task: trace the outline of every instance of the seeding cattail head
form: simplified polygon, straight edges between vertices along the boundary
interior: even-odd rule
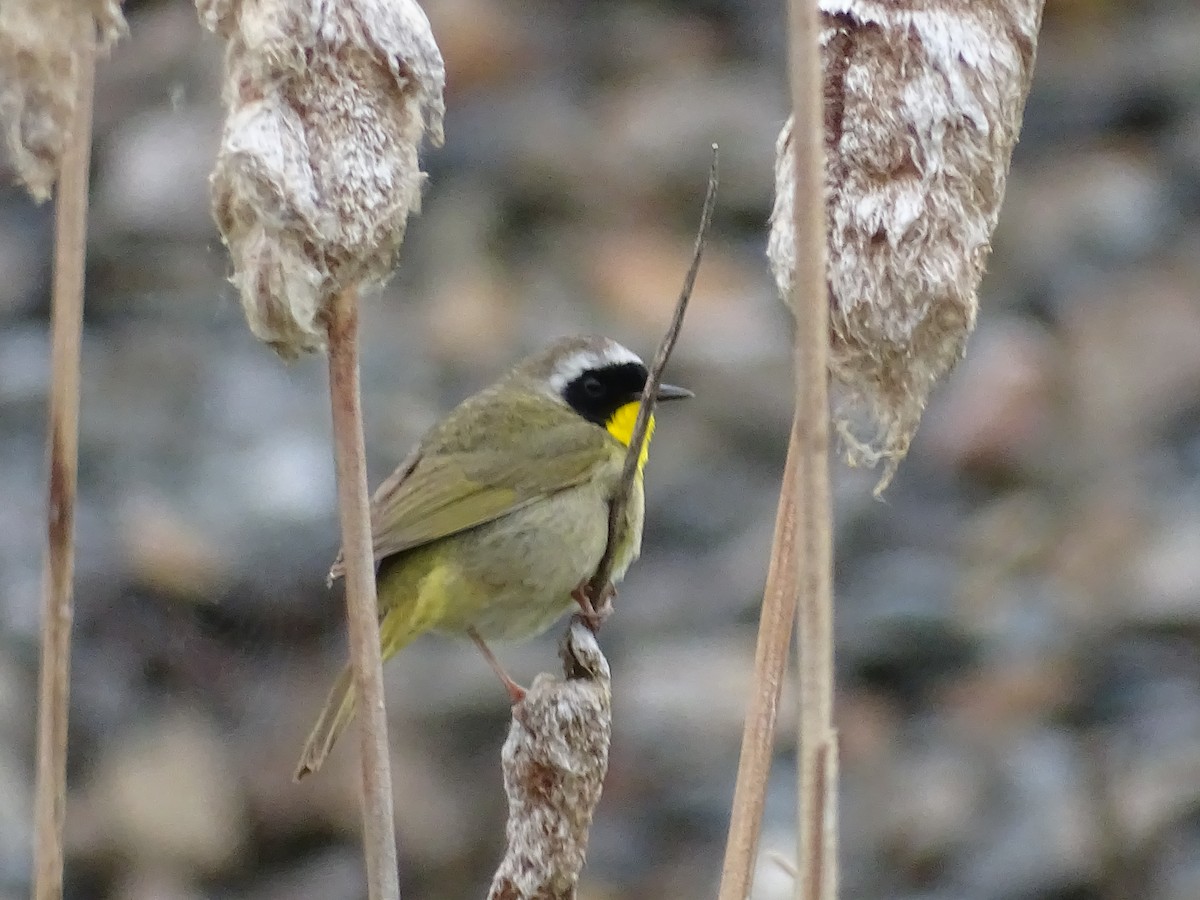
[[[851,464],[886,464],[877,491],[887,485],[916,432],[931,386],[960,359],[977,314],[977,289],[983,274],[1032,75],[1043,0],[981,0],[967,4],[945,0],[822,0],[821,50],[824,75],[825,183],[830,301],[831,372],[844,390],[836,421]],[[793,223],[794,169],[789,119],[777,142],[776,192],[767,254],[781,295],[789,297],[795,268]],[[871,430],[864,436],[852,431],[850,420],[865,417]]]
[[[575,615],[559,646],[565,677],[557,678],[545,673],[537,676],[523,701],[514,707],[509,733],[502,750],[503,781],[508,801],[505,853],[493,877],[487,900],[530,900],[575,896],[579,876],[585,861],[590,827],[607,770],[612,729],[611,671],[593,632]]]
[[[86,61],[80,57],[80,40],[99,41],[99,49],[106,50],[126,31],[118,0],[4,0],[0,5],[0,124],[16,174],[37,201],[46,200],[57,177],[76,98],[79,65],[91,64],[90,46]]]
[[[336,291],[382,284],[393,269],[410,212],[418,211],[424,176],[418,165],[418,150],[425,133],[441,144],[445,67],[426,16],[414,0],[196,0],[203,23],[228,40],[224,90],[227,118],[212,182],[214,216],[233,259],[234,277],[251,330],[287,358],[326,346],[323,313]]]

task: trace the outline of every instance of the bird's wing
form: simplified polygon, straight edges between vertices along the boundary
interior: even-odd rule
[[[372,527],[375,562],[392,555],[500,518],[540,499],[587,481],[597,466],[621,457],[620,448],[602,429],[572,415],[571,419],[553,427],[540,427],[535,441],[522,429],[512,433],[511,446],[498,445],[493,431],[487,447],[465,448],[422,453],[419,448],[376,492],[372,502]],[[329,574],[332,579],[344,574],[341,552]]]

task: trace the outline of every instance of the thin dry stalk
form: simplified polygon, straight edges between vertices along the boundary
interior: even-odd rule
[[[822,136],[819,56],[815,52],[817,14],[816,0],[793,0],[790,6],[791,64],[795,119],[810,126],[799,130],[804,139],[794,141],[797,171],[802,173],[792,209],[795,215],[790,304],[797,318],[794,340],[796,402],[760,619],[752,693],[746,718],[718,900],[746,900],[752,887],[780,698],[797,605],[802,605],[799,629],[800,677],[800,877],[796,878],[798,896],[807,900],[832,900],[836,893],[836,740],[832,727],[832,544],[828,454],[827,324],[824,211],[821,192]]]
[[[512,724],[501,755],[509,807],[505,854],[494,876],[488,900],[572,900],[585,859],[589,829],[607,769],[611,730],[611,697],[610,670],[595,637],[579,615],[574,617],[560,647],[565,680],[543,673],[537,677],[524,699],[513,708]]]
[[[326,314],[333,432],[345,572],[347,614],[351,663],[357,695],[363,790],[362,812],[367,875],[370,900],[398,900],[399,893],[390,765],[384,697],[368,488],[359,383],[357,290],[350,288],[337,293]]]
[[[57,194],[52,319],[51,379],[48,442],[48,546],[44,569],[35,798],[35,895],[36,900],[62,900],[63,886],[65,802],[71,635],[73,617],[74,525],[78,455],[79,392],[93,88],[96,50],[95,22],[89,16],[77,18],[74,102],[66,134]]]
[[[793,107],[793,147],[796,177],[793,214],[796,264],[789,303],[795,314],[796,466],[793,496],[799,498],[791,559],[798,599],[799,749],[798,855],[800,876],[795,884],[798,900],[834,900],[837,893],[837,743],[832,719],[834,694],[832,568],[832,517],[829,472],[829,417],[828,394],[829,325],[826,273],[826,243],[824,186],[824,112],[817,0],[791,0],[789,8],[790,64]]]
[[[598,623],[575,615],[559,648],[566,680],[540,674],[522,702],[514,706],[509,735],[501,756],[509,805],[506,852],[496,872],[488,896],[489,900],[572,900],[586,856],[588,832],[606,772],[611,731],[610,670],[592,631]],[[639,456],[664,370],[678,337],[694,285],[715,206],[718,183],[718,147],[714,144],[706,195],[691,262],[669,327],[651,365],[620,482],[610,506],[606,549],[588,586],[592,597],[602,597],[611,579],[613,548],[618,545]]]
[[[797,497],[796,463],[799,452],[799,420],[794,418],[776,518],[774,540],[764,592],[756,650],[753,686],[745,721],[721,881],[718,896],[719,900],[744,900],[751,890],[758,851],[768,778],[772,759],[779,701],[786,670],[796,609],[797,589],[794,578],[795,568]]]
[[[618,535],[631,494],[639,457],[656,404],[657,393],[662,381],[662,375],[679,335],[698,271],[714,210],[719,179],[718,175],[719,153],[718,146],[713,144],[709,175],[701,219],[694,245],[693,256],[668,329],[661,342],[649,371],[617,490],[610,505],[608,523],[608,541],[600,562],[588,585],[590,596],[596,598],[601,597],[610,580],[615,558],[616,548],[619,544]]]

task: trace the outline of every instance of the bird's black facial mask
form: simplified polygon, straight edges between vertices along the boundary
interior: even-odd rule
[[[604,428],[621,444],[628,446],[631,441],[648,372],[643,364],[635,362],[613,364],[584,372],[568,384],[564,392],[564,398],[582,417]],[[692,393],[686,389],[664,384],[659,387],[657,399],[661,401],[692,397]],[[647,434],[653,433],[655,423],[652,415]],[[640,463],[644,465],[648,441],[641,454]]]
[[[612,363],[603,367],[584,371],[567,385],[563,393],[565,401],[584,418],[604,428],[621,408],[630,403],[638,403],[648,375],[646,367],[639,362]]]

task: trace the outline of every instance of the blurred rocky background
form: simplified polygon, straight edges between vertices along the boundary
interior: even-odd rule
[[[882,502],[871,499],[874,474],[837,468],[837,568],[844,895],[855,900],[1194,900],[1200,896],[1200,7],[1192,0],[1049,0],[1034,87],[968,358],[936,394],[911,455]],[[365,306],[365,397],[372,476],[382,479],[429,422],[525,351],[560,333],[598,329],[650,354],[680,285],[703,192],[709,142],[721,143],[723,180],[715,229],[670,378],[694,388],[697,400],[664,411],[650,468],[647,540],[604,639],[615,674],[615,745],[580,898],[650,900],[714,896],[789,415],[788,324],[763,262],[774,137],[786,113],[781,2],[428,0],[449,73],[446,148],[426,154],[430,183],[394,282]],[[337,537],[323,360],[284,364],[250,338],[225,278],[227,263],[209,216],[206,177],[219,135],[219,47],[185,1],[128,0],[131,34],[99,70],[85,341],[67,893],[70,900],[357,900],[363,896],[353,744],[344,742],[321,775],[297,787],[289,779],[301,741],[344,654],[340,594],[323,586]],[[0,605],[0,900],[28,896],[36,644],[44,511],[43,435],[52,208],[34,206],[0,174]],[[387,668],[402,879],[410,898],[479,898],[502,848],[504,807],[498,756],[508,717],[504,693],[472,646],[429,637]],[[765,849],[792,852],[794,721],[788,699],[764,838]],[[554,636],[499,652],[521,680],[554,665]],[[788,897],[789,876],[764,854],[756,898]]]

